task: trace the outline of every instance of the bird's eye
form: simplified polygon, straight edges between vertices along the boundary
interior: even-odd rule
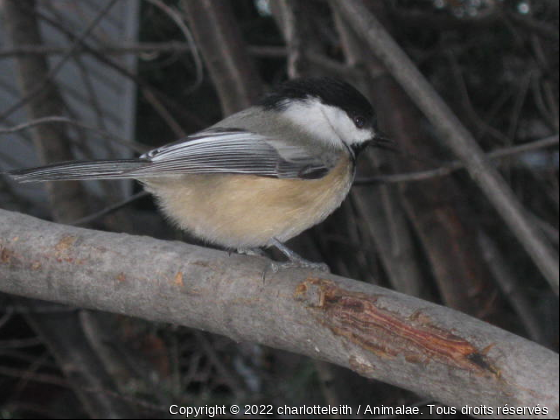
[[[357,128],[362,128],[364,127],[366,122],[364,117],[360,116],[355,116],[353,119],[353,121]]]

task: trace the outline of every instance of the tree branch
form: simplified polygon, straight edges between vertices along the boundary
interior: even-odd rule
[[[478,235],[479,243],[485,260],[487,261],[490,268],[496,281],[513,308],[517,313],[527,332],[529,337],[534,341],[542,344],[546,344],[546,338],[543,326],[536,315],[532,298],[526,293],[521,288],[516,275],[507,263],[494,240],[482,231]]]
[[[416,250],[413,238],[413,233],[407,220],[407,216],[398,196],[398,191],[383,185],[374,195],[370,189],[365,190],[353,189],[350,196],[355,202],[360,215],[370,233],[371,240],[375,243],[377,252],[387,273],[392,286],[396,290],[404,293],[429,300],[428,288],[423,285],[423,274],[421,268],[422,263]],[[339,34],[347,65],[360,71],[359,81],[364,91],[374,98],[375,93],[384,86],[383,77],[374,77],[374,70],[382,67],[373,55],[365,53],[367,50],[348,24],[339,14],[335,14],[335,21]],[[369,171],[389,162],[383,160],[383,155],[369,152],[362,159],[362,165],[367,164]],[[391,121],[381,115],[386,127],[391,125]]]
[[[515,235],[550,284],[555,293],[559,293],[559,264],[557,255],[541,233],[528,219],[523,208],[505,181],[492,166],[471,134],[463,125],[413,63],[368,9],[361,0],[348,0],[343,2],[334,1],[330,2],[342,16],[351,24],[391,73],[394,78],[398,81],[438,131],[440,140],[456,154],[464,163],[471,176]]]
[[[41,124],[52,123],[63,123],[75,126],[92,131],[122,146],[127,147],[138,153],[144,153],[150,149],[149,147],[133,140],[129,140],[119,137],[114,134],[102,129],[95,127],[83,122],[75,120],[62,116],[50,116],[31,120],[13,127],[3,128],[0,127],[0,136],[7,134],[12,133],[31,128]]]
[[[413,172],[397,174],[383,175],[365,178],[357,178],[354,185],[364,185],[380,183],[395,183],[421,181],[449,175],[452,173],[465,168],[465,164],[461,161],[454,161],[435,169]],[[518,145],[507,147],[497,149],[487,153],[486,157],[492,160],[502,158],[559,145],[559,136],[555,135],[549,137]]]
[[[195,66],[195,71],[196,77],[193,85],[187,91],[192,92],[199,87],[203,80],[203,65],[196,44],[190,31],[177,11],[160,0],[146,0],[169,16],[168,17],[172,19],[182,32],[191,50]]]
[[[99,50],[98,48],[94,47],[84,40],[81,45],[81,49],[86,53],[90,54],[96,59],[121,75],[135,82],[147,101],[161,118],[168,123],[170,127],[178,137],[183,137],[186,133],[175,120],[168,108],[181,115],[187,121],[189,121],[196,126],[203,127],[208,124],[193,114],[186,111],[184,106],[148,83],[145,80],[118,63],[108,58],[103,49]],[[27,8],[28,13],[32,13],[52,27],[68,38],[74,43],[77,38],[75,34],[55,19],[40,11]]]
[[[188,326],[229,336],[236,341],[252,341],[306,355],[347,367],[365,376],[394,384],[453,406],[546,406],[550,418],[558,416],[558,355],[538,345],[458,312],[375,286],[331,275],[303,270],[284,270],[262,281],[262,273],[269,261],[260,258],[237,255],[176,242],[164,241],[143,237],[89,230],[46,222],[26,215],[0,210],[0,291],[35,298]]]
[[[186,12],[189,23],[217,91],[224,114],[227,115],[252,105],[261,93],[261,81],[249,55],[234,17],[230,4],[221,0],[200,0],[198,1],[182,1],[181,5]]]
[[[101,10],[89,24],[83,32],[78,36],[69,50],[65,54],[44,76],[39,82],[35,81],[35,83],[24,96],[6,110],[3,110],[0,116],[0,121],[4,120],[9,116],[43,91],[46,91],[51,83],[53,78],[68,60],[73,56],[74,52],[79,49],[82,43],[89,35],[115,3],[118,0],[109,0]],[[10,10],[8,5],[5,10]],[[25,42],[20,43],[25,45]]]
[[[271,3],[271,11],[284,38],[286,43],[287,57],[287,72],[290,79],[301,77],[306,73],[306,64],[304,58],[304,47],[309,47],[309,37],[304,35],[303,21],[307,19],[304,7],[303,2],[295,0],[278,0]]]

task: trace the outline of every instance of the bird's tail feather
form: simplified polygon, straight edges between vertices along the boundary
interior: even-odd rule
[[[135,177],[127,174],[128,171],[140,168],[149,162],[139,159],[122,159],[120,160],[75,161],[62,162],[40,167],[14,170],[5,172],[15,180],[19,182],[42,182],[46,181],[79,180],[114,179],[130,179]]]

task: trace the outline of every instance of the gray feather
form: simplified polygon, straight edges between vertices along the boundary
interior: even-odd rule
[[[144,165],[149,162],[137,159],[128,159],[124,160],[77,161],[57,163],[41,167],[15,170],[6,173],[19,182],[37,182],[67,180],[86,180],[103,179],[126,178],[134,178],[126,174],[126,172]]]
[[[19,182],[35,182],[65,180],[124,179],[139,179],[190,174],[214,174],[221,173],[244,174],[282,178],[297,178],[310,179],[323,177],[333,167],[338,156],[304,147],[301,143],[293,140],[282,140],[279,136],[269,133],[263,135],[232,127],[214,127],[153,150],[135,159],[63,162],[42,167],[7,172]]]
[[[312,154],[305,148],[292,143],[235,128],[222,129],[218,127],[210,130],[201,132],[182,140],[159,148],[145,154],[142,158],[149,159],[150,163],[140,168],[132,170],[126,174],[138,177],[155,177],[185,174],[236,173],[283,178],[315,178],[323,176],[329,170],[332,165],[323,161],[321,154]]]

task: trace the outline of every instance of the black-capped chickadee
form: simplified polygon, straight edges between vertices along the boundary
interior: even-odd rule
[[[288,81],[281,85],[256,105],[232,115],[204,130],[173,143],[157,148],[135,159],[63,162],[41,167],[7,172],[19,182],[108,179],[135,179],[143,183],[147,191],[155,195],[163,213],[179,227],[208,242],[230,249],[241,251],[275,246],[290,259],[290,263],[273,266],[300,266],[317,268],[317,264],[308,262],[287,248],[283,243],[323,220],[337,208],[349,192],[354,177],[356,156],[368,145],[385,145],[388,141],[378,133],[375,112],[367,99],[348,83],[330,78],[307,78]]]

